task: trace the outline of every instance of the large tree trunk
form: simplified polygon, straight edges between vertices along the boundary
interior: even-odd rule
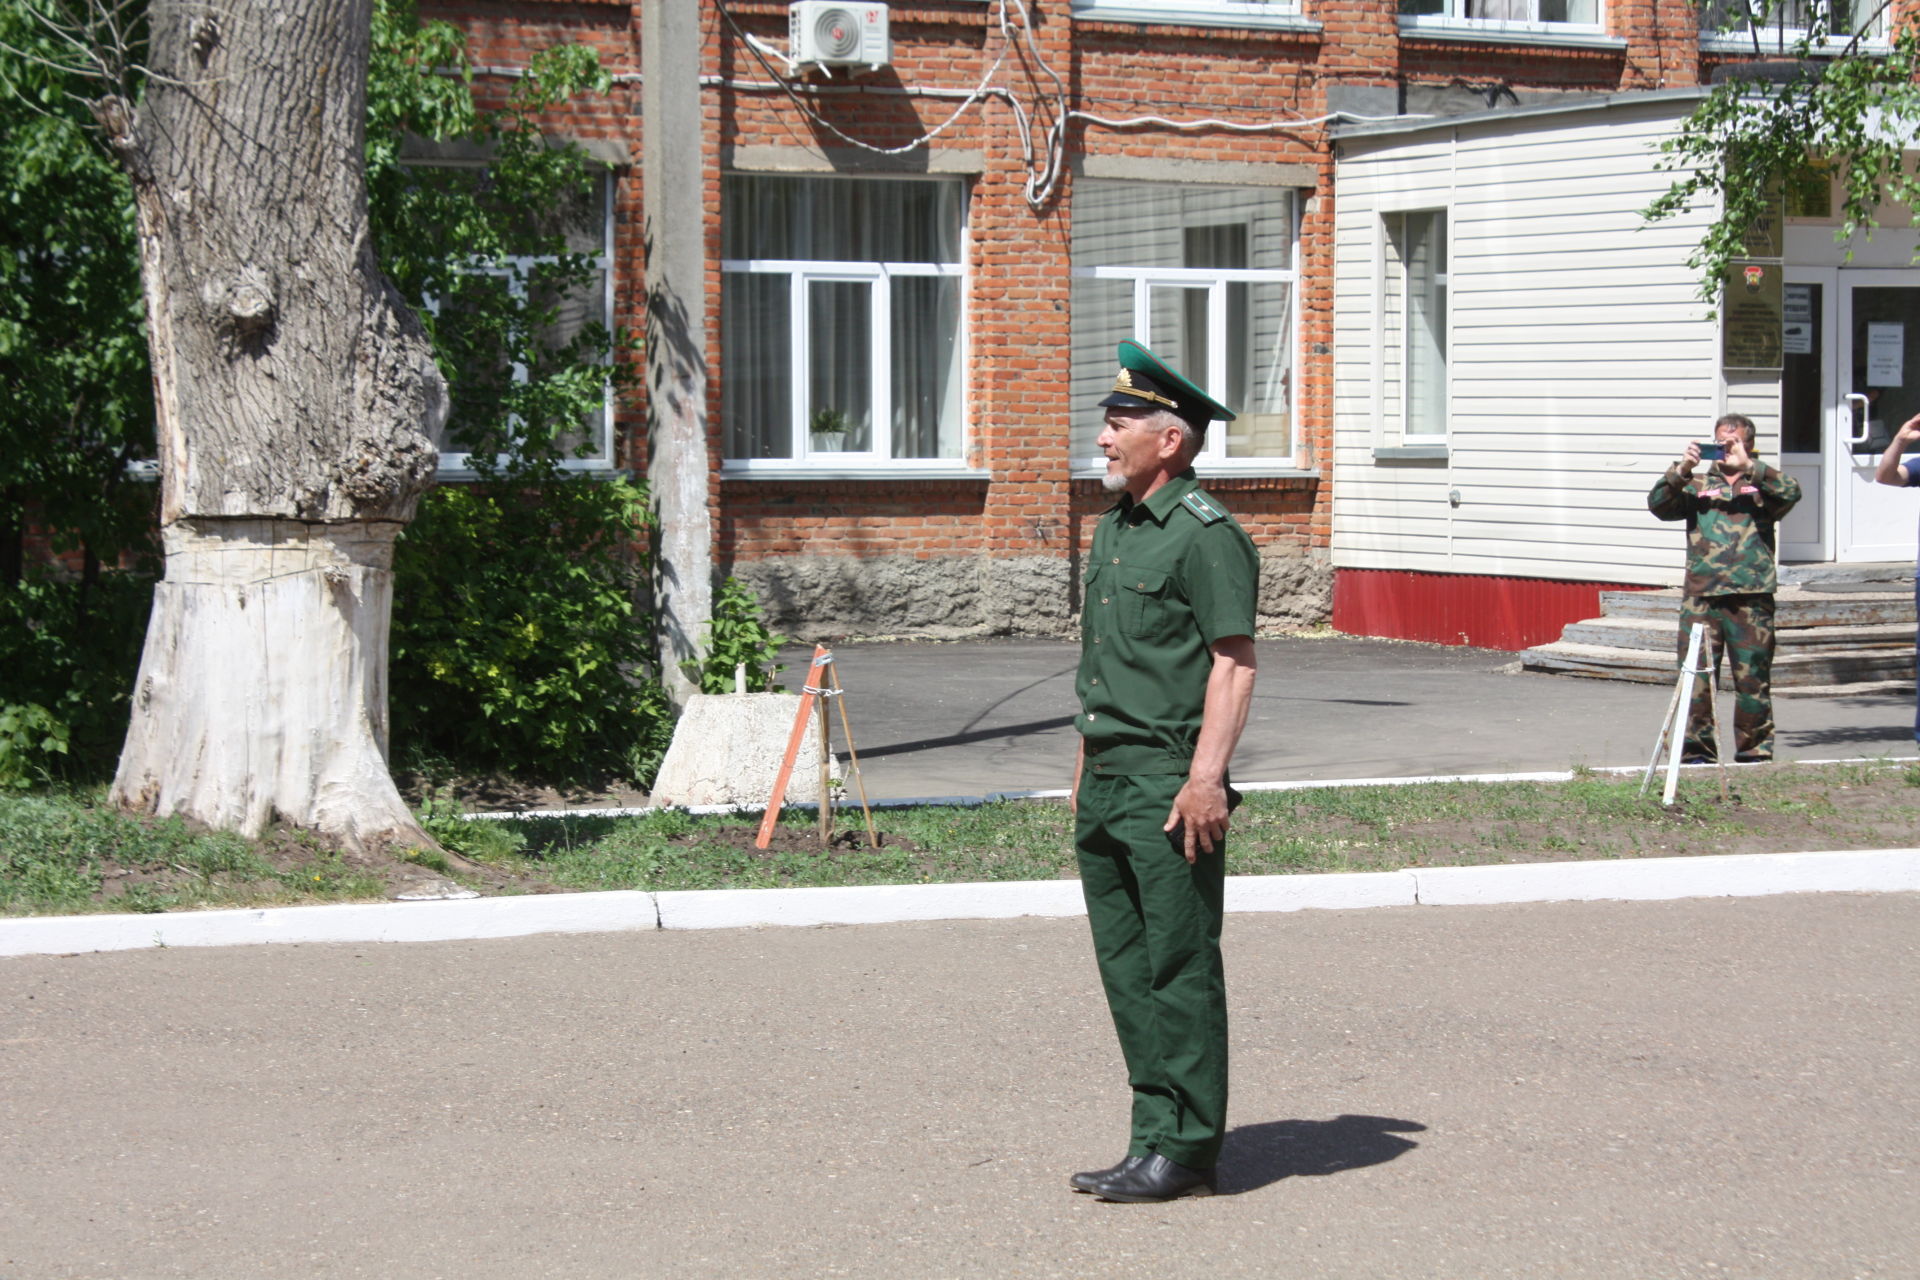
[[[386,764],[386,673],[393,541],[431,479],[437,455],[426,434],[444,415],[445,391],[420,324],[380,273],[369,240],[362,152],[371,0],[154,1],[151,6],[151,78],[141,107],[105,97],[94,108],[135,183],[155,383],[165,577],[157,592],[113,797],[121,806],[255,834],[274,818],[316,830],[354,848],[392,839],[430,844],[399,797]]]

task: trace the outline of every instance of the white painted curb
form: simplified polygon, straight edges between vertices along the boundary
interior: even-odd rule
[[[38,917],[0,920],[0,957],[146,948],[284,943],[449,941],[557,933],[902,922],[921,920],[1075,916],[1084,910],[1077,880],[760,890],[630,891],[516,896],[449,901],[336,905],[153,914]],[[1905,849],[1481,866],[1370,873],[1229,877],[1225,908],[1235,913],[1401,906],[1485,905],[1568,900],[1643,900],[1820,892],[1920,892],[1920,849]]]
[[[551,932],[569,933],[653,929],[659,926],[654,894],[642,891],[512,896],[445,901],[329,905],[149,914],[36,917],[0,921],[0,956],[167,947],[221,946],[272,943],[356,942],[417,942],[509,937]]]
[[[1759,896],[1784,893],[1920,891],[1920,850],[1876,850],[1649,859],[1417,869],[1407,873],[1416,880],[1420,905],[1441,906],[1584,900],[1655,900],[1718,896]]]
[[[1057,917],[1084,914],[1084,901],[1078,879],[1031,882],[1004,882],[752,890],[666,891],[658,893],[661,928],[674,929],[883,923],[952,919],[985,919],[1030,916]]]

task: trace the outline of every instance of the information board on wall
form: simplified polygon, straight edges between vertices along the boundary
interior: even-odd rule
[[[1783,368],[1783,330],[1786,318],[1784,308],[1783,267],[1778,263],[1735,261],[1729,264],[1723,288],[1722,325],[1723,369],[1769,371]]]

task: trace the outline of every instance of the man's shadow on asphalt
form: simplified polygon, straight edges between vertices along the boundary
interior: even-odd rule
[[[1389,1161],[1420,1145],[1397,1134],[1423,1132],[1428,1127],[1417,1122],[1370,1115],[1343,1115],[1330,1121],[1286,1120],[1233,1127],[1226,1136],[1218,1166],[1220,1194],[1240,1194],[1295,1176],[1322,1176]]]

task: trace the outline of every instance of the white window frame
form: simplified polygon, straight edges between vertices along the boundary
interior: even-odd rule
[[[602,189],[601,247],[592,264],[602,274],[601,322],[610,334],[614,331],[613,230],[613,199],[618,173],[608,169]],[[510,296],[521,301],[526,297],[525,283],[535,267],[559,261],[556,255],[519,255],[500,260],[475,258],[457,269],[460,274],[505,277]],[[598,415],[599,457],[561,459],[560,467],[566,471],[599,472],[614,470],[614,399],[611,379],[603,382],[602,403]],[[443,479],[468,479],[476,475],[471,451],[443,450],[438,453],[438,478]],[[511,379],[518,384],[526,382],[529,374],[523,362],[515,361]],[[431,294],[424,299],[424,308],[438,318],[442,299]],[[485,169],[485,163],[435,164],[431,167]],[[495,465],[504,464],[507,455],[496,455]]]
[[[724,274],[788,274],[789,355],[793,380],[788,408],[789,458],[722,458],[722,472],[730,475],[784,478],[797,472],[881,477],[909,473],[954,477],[979,474],[968,462],[971,404],[966,381],[971,367],[969,279],[971,193],[962,185],[955,263],[764,259],[721,259]],[[898,458],[892,456],[892,280],[897,277],[942,277],[960,280],[955,363],[958,379],[958,448],[956,457]],[[809,349],[808,292],[811,283],[869,283],[872,300],[869,359],[871,415],[868,451],[813,451],[808,427],[807,354]],[[828,179],[826,174],[777,175]],[[875,174],[886,179],[907,175]],[[932,181],[956,182],[943,176]]]
[[[1573,34],[1605,36],[1606,0],[1596,0],[1596,21],[1589,23],[1545,21],[1538,17],[1541,0],[1529,0],[1533,17],[1523,20],[1469,17],[1464,12],[1469,0],[1445,0],[1445,12],[1438,14],[1399,14],[1397,23],[1403,31],[1459,34],[1466,35],[1492,32],[1539,36],[1547,39]]]
[[[1381,208],[1376,219],[1376,273],[1374,285],[1375,343],[1375,402],[1381,409],[1377,419],[1396,428],[1394,443],[1410,447],[1446,446],[1451,438],[1451,383],[1454,361],[1453,331],[1455,310],[1450,278],[1454,255],[1451,208],[1445,206],[1411,205]],[[1438,283],[1445,291],[1444,343],[1445,349],[1441,391],[1442,419],[1438,430],[1416,431],[1410,422],[1409,403],[1412,327],[1410,323],[1410,282],[1408,265],[1394,253],[1388,220],[1427,213],[1439,217],[1446,240],[1448,270],[1439,274]],[[1385,362],[1379,356],[1384,354],[1389,337],[1397,337],[1399,345],[1397,404],[1387,404],[1383,385]],[[1385,285],[1388,272],[1398,272],[1398,313],[1389,316]]]
[[[1225,339],[1228,320],[1228,285],[1236,283],[1288,285],[1288,321],[1284,340],[1294,356],[1288,367],[1295,372],[1287,406],[1294,449],[1289,455],[1230,458],[1225,453],[1227,432],[1217,426],[1207,432],[1205,443],[1193,461],[1213,473],[1267,474],[1296,467],[1299,447],[1299,419],[1297,410],[1300,304],[1298,284],[1300,243],[1298,202],[1296,198],[1288,269],[1194,268],[1139,268],[1119,266],[1073,267],[1070,274],[1076,278],[1133,282],[1133,340],[1151,346],[1151,296],[1154,287],[1207,288],[1209,368],[1197,379],[1205,389],[1226,384],[1229,343]],[[1097,453],[1072,459],[1072,474],[1078,478],[1100,477],[1106,473],[1106,458]]]
[[[743,472],[789,470],[797,466],[840,470],[848,465],[947,471],[962,463],[967,438],[966,397],[961,395],[960,458],[896,458],[892,456],[892,279],[907,276],[965,278],[965,261],[953,264],[761,259],[722,259],[722,273],[789,275],[789,358],[794,380],[788,408],[790,458],[725,458],[724,469]],[[868,451],[812,451],[804,371],[810,368],[811,327],[808,321],[809,289],[814,283],[864,283],[869,285],[871,304],[869,363],[871,417]],[[968,357],[964,288],[956,339],[960,346],[957,364],[964,378]]]
[[[1815,40],[1811,40],[1811,28],[1781,25],[1775,20],[1762,27],[1738,27],[1725,30],[1701,30],[1700,45],[1705,50],[1722,52],[1790,54],[1802,40],[1810,40],[1809,52],[1817,53],[1840,53],[1853,42],[1852,32],[1829,32]],[[1887,34],[1890,9],[1878,9],[1875,29],[1860,36],[1859,47],[1865,50],[1885,50],[1891,47]],[[1772,17],[1777,20],[1786,5],[1775,4]],[[1827,0],[1808,0],[1809,7],[1822,7]],[[1730,7],[1741,4],[1741,0],[1730,0]]]

